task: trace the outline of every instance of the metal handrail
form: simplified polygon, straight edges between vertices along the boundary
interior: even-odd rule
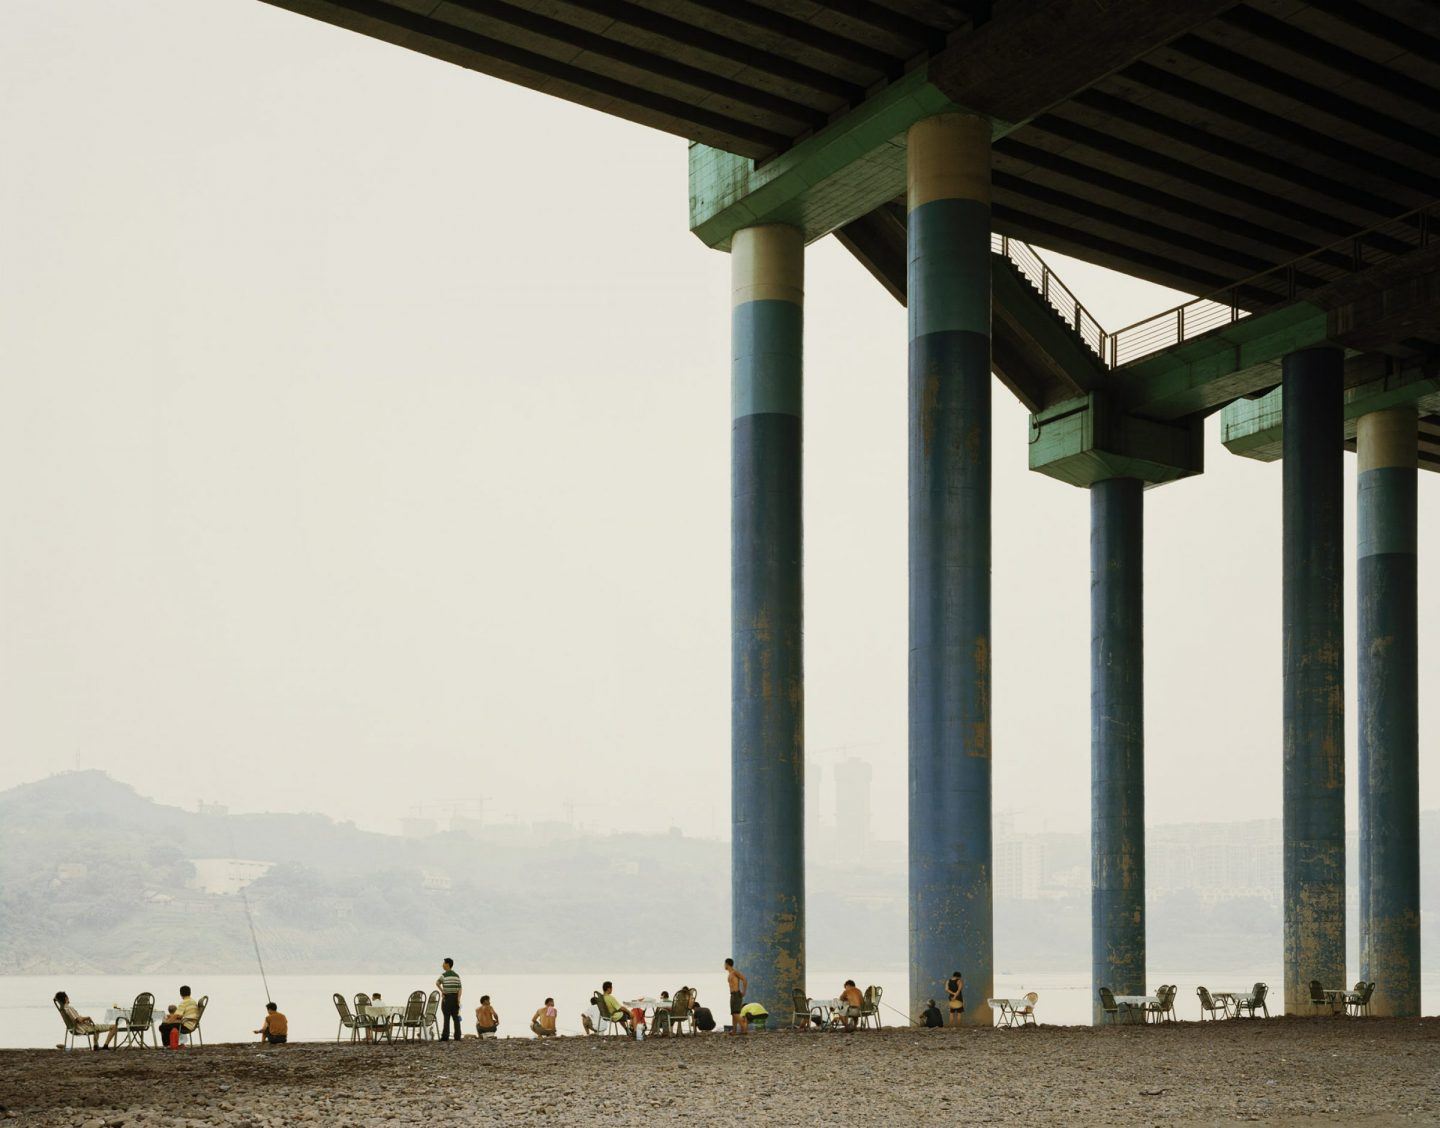
[[[1030,244],[1006,235],[992,234],[992,250],[1005,256],[1037,291],[1041,297],[1081,339],[1084,344],[1103,362],[1107,354],[1108,335],[1093,316]]]
[[[1440,234],[1440,208],[1432,203],[1385,221],[1294,260],[1259,273],[1213,293],[1192,300],[1107,334],[1109,352],[1102,356],[1108,366],[1114,368],[1296,298],[1298,294],[1315,289],[1427,245]]]

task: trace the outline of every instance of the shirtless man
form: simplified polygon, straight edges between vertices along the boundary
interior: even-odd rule
[[[749,1021],[741,1013],[744,1003],[744,996],[749,984],[746,976],[735,967],[733,958],[727,958],[724,962],[730,996],[730,1011],[732,1015],[732,1029],[735,1034],[746,1033]]]

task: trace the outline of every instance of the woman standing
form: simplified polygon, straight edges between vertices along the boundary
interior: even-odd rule
[[[957,1026],[961,1024],[964,1011],[963,986],[963,977],[960,971],[955,971],[946,984],[949,1012],[949,1026]]]

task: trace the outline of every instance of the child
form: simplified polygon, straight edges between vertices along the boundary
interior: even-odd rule
[[[477,1036],[494,1035],[498,1029],[499,1016],[491,1004],[490,995],[481,995],[480,1004],[475,1011]]]
[[[285,1015],[278,1011],[277,1003],[272,1002],[267,1003],[267,1013],[260,1029],[253,1032],[260,1035],[261,1043],[276,1044],[285,1044],[288,1040],[288,1021]]]
[[[166,1017],[162,1019],[159,1027],[161,1046],[165,1048],[179,1048],[180,1044],[179,1040],[182,1027],[182,1018],[178,1011],[177,1004],[168,1005]]]

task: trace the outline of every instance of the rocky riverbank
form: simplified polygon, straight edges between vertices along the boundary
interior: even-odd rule
[[[707,1124],[735,1115],[789,1123],[952,1124],[959,1120],[1081,1124],[1214,1122],[1240,1119],[1397,1124],[1440,1121],[1440,1020],[1277,1019],[1150,1027],[804,1033],[653,1039],[468,1040],[458,1044],[215,1046],[173,1051],[0,1051],[0,1105],[21,1123],[109,1128],[113,1126],[471,1123],[493,1117],[504,1123],[646,1123],[686,1116]]]

